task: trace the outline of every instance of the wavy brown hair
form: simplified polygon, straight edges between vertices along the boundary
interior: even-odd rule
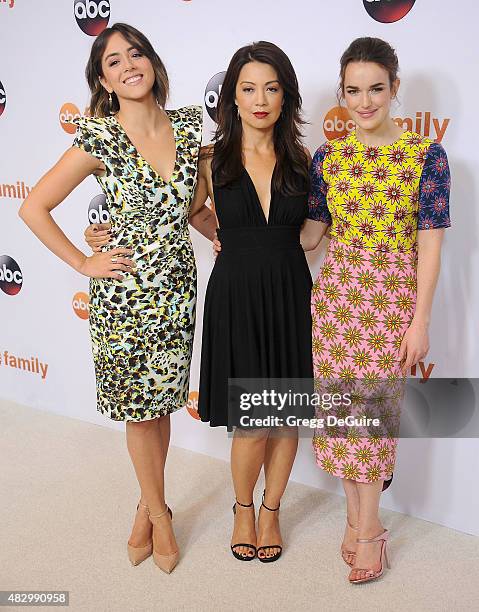
[[[115,33],[119,33],[136,49],[149,59],[152,64],[156,78],[152,91],[159,104],[164,108],[169,92],[169,81],[165,66],[149,41],[139,30],[125,23],[116,23],[111,27],[105,29],[95,40],[92,46],[85,73],[91,94],[89,109],[90,115],[98,117],[104,117],[119,111],[119,102],[116,94],[112,93],[112,103],[110,108],[108,93],[100,82],[100,77],[104,77],[102,66],[102,59],[109,39]]]
[[[222,86],[217,108],[217,127],[214,137],[214,156],[212,162],[212,172],[215,185],[224,186],[239,178],[244,171],[242,148],[242,122],[238,119],[235,101],[236,87],[241,69],[245,64],[255,61],[270,65],[276,72],[280,83],[284,91],[284,100],[281,114],[274,127],[274,145],[277,162],[272,184],[275,191],[288,195],[298,195],[309,190],[309,161],[301,141],[302,135],[300,128],[305,122],[301,117],[302,100],[299,91],[297,78],[293,67],[287,55],[278,47],[271,42],[259,41],[241,48],[234,54],[229,64]]]

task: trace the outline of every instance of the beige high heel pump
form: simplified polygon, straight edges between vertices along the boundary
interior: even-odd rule
[[[172,572],[179,560],[179,552],[178,550],[174,552],[167,555],[161,554],[156,551],[153,545],[153,559],[156,565],[163,571],[168,574]],[[159,528],[158,524],[152,519],[159,519],[168,513],[170,516],[170,520],[172,520],[172,512],[170,508],[166,505],[166,509],[158,515],[153,515],[149,514],[149,518],[154,528],[152,529]]]
[[[130,561],[133,566],[137,566],[138,565],[152,555],[153,549],[153,543],[151,542],[143,547],[134,547],[128,543],[127,548],[128,556]],[[137,506],[137,513],[141,505],[141,507],[146,509],[147,514],[149,514],[147,505],[141,503],[141,500]]]

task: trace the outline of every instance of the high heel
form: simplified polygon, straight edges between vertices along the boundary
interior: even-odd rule
[[[161,554],[155,551],[154,546],[153,547],[153,559],[155,564],[163,571],[168,574],[172,572],[179,560],[179,552],[178,550],[174,552],[167,555]],[[172,520],[172,512],[170,508],[166,505],[166,509],[158,515],[153,515],[149,514],[149,518],[154,530],[158,525],[151,519],[159,519],[168,514],[170,515],[170,520]]]
[[[237,543],[230,546],[233,556],[237,559],[241,561],[249,561],[253,560],[256,556],[257,552],[256,546],[249,543]],[[253,507],[254,511],[254,505],[253,501],[248,505],[242,504],[236,500],[234,505],[232,509],[235,516],[236,514],[236,506],[238,505],[245,508],[249,508]],[[244,554],[238,553],[235,549],[239,547],[244,547],[248,548],[253,551],[253,555]]]
[[[353,570],[367,572],[367,574],[364,578],[354,579],[349,578],[350,583],[354,584],[358,584],[376,580],[383,574],[384,568],[384,563],[390,570],[390,565],[387,553],[387,543],[389,535],[389,532],[386,528],[383,532],[374,538],[368,539],[363,539],[357,538],[357,543],[366,543],[381,542],[380,561],[380,569],[376,571],[371,569],[361,568],[353,568]]]
[[[261,546],[257,548],[257,553],[259,561],[263,563],[267,563],[277,561],[281,557],[282,551],[282,546],[278,544],[272,544],[274,545]],[[259,552],[263,550],[265,551],[270,548],[276,548],[280,550],[272,556],[270,557],[260,557]],[[262,502],[261,506],[267,510],[271,512],[276,512],[280,510],[280,505],[276,508],[272,509],[265,505],[264,502],[265,495],[265,491],[263,491]]]
[[[133,546],[128,543],[127,548],[128,556],[130,561],[133,566],[137,566],[151,555],[153,550],[153,543],[151,542],[146,545],[142,547],[137,547]],[[137,513],[140,507],[145,508],[148,514],[148,506],[144,504],[140,501],[137,506]]]
[[[342,546],[340,551],[342,558],[347,565],[351,567],[353,567],[356,554],[356,552],[354,551],[350,551],[346,549]],[[350,523],[349,518],[347,518],[347,525],[353,530],[358,532],[359,528],[354,526]],[[353,561],[349,562],[346,558],[350,556],[354,557]]]

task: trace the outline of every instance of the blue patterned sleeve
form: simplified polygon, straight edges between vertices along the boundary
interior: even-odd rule
[[[323,164],[326,154],[328,145],[325,143],[317,150],[313,158],[310,170],[311,188],[308,203],[309,212],[308,213],[308,218],[316,221],[320,221],[331,225],[332,219],[327,204],[327,193],[328,187],[323,174]]]
[[[443,147],[438,143],[432,143],[427,152],[426,158],[422,172],[419,187],[419,201],[418,222],[417,229],[422,230],[442,228],[450,227],[449,204],[450,186],[451,180],[447,156]]]

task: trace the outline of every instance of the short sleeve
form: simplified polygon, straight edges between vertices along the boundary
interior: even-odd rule
[[[326,153],[326,144],[323,144],[316,152],[313,158],[310,170],[311,189],[308,201],[308,218],[316,221],[320,221],[331,225],[332,218],[327,205],[327,194],[328,186],[324,179],[323,170],[323,164]]]
[[[72,121],[77,127],[75,137],[72,146],[75,146],[95,157],[102,160],[104,156],[106,135],[104,126],[101,124],[99,119],[86,117],[79,117]]]
[[[450,186],[451,182],[450,177],[450,173],[447,156],[443,147],[438,143],[432,143],[428,149],[420,180],[419,189],[419,199],[418,222],[417,229],[422,230],[444,228],[450,227],[449,204]]]

